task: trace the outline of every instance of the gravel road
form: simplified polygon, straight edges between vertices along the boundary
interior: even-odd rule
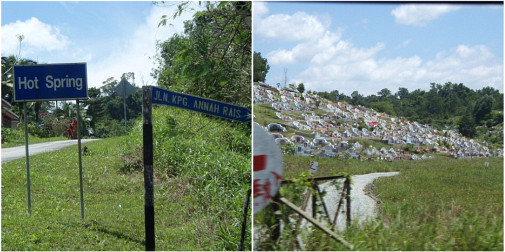
[[[377,204],[375,200],[369,196],[366,189],[367,185],[371,185],[378,178],[398,175],[400,172],[384,172],[380,173],[374,173],[352,176],[353,185],[351,187],[351,220],[356,220],[361,223],[376,217],[377,211],[376,213]],[[327,192],[324,197],[324,201],[331,217],[333,219],[338,205],[338,201],[340,197],[341,191],[336,189],[330,182],[326,182],[319,185],[320,189]],[[346,205],[345,200],[341,207],[339,215],[337,219],[337,231],[342,231],[346,228],[345,213]],[[310,199],[306,212],[311,214],[312,210],[312,206]]]
[[[351,220],[357,220],[359,224],[377,217],[377,204],[375,200],[369,196],[370,194],[367,189],[373,184],[375,180],[384,177],[395,176],[399,174],[399,172],[383,172],[379,173],[374,173],[352,176],[353,184],[351,190]],[[341,192],[342,191],[336,189],[332,182],[327,182],[319,185],[321,191],[326,191],[326,195],[323,197],[332,220],[334,218]],[[345,213],[346,206],[344,201],[340,209],[341,211],[337,219],[337,228],[338,232],[344,231],[346,226]],[[260,234],[264,232],[263,227],[254,226],[254,244],[255,249],[265,237],[260,237]],[[301,233],[298,237],[298,241],[302,246],[302,251],[304,246],[304,241],[307,234]],[[309,200],[307,209],[304,211],[310,214],[312,211],[312,207],[311,200]],[[303,231],[303,227],[311,224],[304,220],[303,220],[301,225]],[[329,225],[327,219],[323,218],[323,223]],[[281,222],[281,228],[284,226]],[[343,184],[343,179],[340,183]]]
[[[57,141],[49,142],[34,144],[29,145],[29,154],[30,156],[42,153],[47,152],[58,150],[68,146],[77,145],[77,140],[64,140],[62,141]],[[1,148],[1,154],[2,164],[16,159],[25,157],[25,145],[15,147],[7,148]],[[98,139],[81,139],[81,144],[83,144],[91,141],[100,140]]]

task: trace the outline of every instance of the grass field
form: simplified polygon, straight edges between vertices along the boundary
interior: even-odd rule
[[[83,156],[84,192],[85,218],[81,220],[80,211],[78,158],[75,146],[58,151],[36,155],[30,158],[31,169],[32,215],[27,214],[27,197],[25,159],[19,159],[2,165],[2,250],[144,250],[144,186],[142,171],[125,172],[120,169],[124,166],[121,151],[127,142],[127,137],[118,137],[85,144],[91,151],[91,156]],[[155,202],[156,250],[213,250],[236,249],[240,232],[240,224],[247,185],[242,188],[237,188],[236,193],[221,202],[211,201],[207,198],[199,197],[199,191],[211,190],[216,187],[201,188],[196,184],[197,180],[184,176],[164,177],[155,172]],[[246,239],[245,248],[250,248],[250,232]],[[217,170],[222,168],[208,167]],[[230,201],[235,204],[227,205]]]
[[[361,227],[354,226],[341,234],[347,241],[353,244],[355,250],[492,250],[503,251],[503,158],[475,159],[456,160],[443,155],[437,155],[435,159],[415,161],[373,162],[353,160],[339,160],[314,157],[284,156],[285,178],[296,178],[303,172],[307,172],[311,161],[319,161],[317,176],[334,175],[344,171],[353,174],[362,174],[376,172],[399,171],[401,175],[377,180],[375,190],[382,207],[378,219]],[[315,231],[306,245],[306,250],[348,250],[346,248],[319,231]],[[266,249],[290,250],[293,237],[288,231],[283,233],[284,240],[274,245],[266,245]],[[255,223],[264,219],[259,215],[255,215]],[[483,167],[486,161],[491,163],[489,167]]]

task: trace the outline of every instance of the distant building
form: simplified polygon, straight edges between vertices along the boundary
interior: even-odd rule
[[[2,98],[2,103],[1,107],[2,113],[2,127],[5,127],[14,129],[18,129],[19,117],[19,116],[12,111],[12,105]]]

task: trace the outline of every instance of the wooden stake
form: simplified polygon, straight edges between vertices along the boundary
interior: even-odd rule
[[[331,237],[345,246],[351,250],[353,249],[353,245],[349,243],[319,222],[308,214],[286,199],[282,197],[278,200],[287,206],[297,213],[302,217],[306,219],[311,223],[320,229]]]

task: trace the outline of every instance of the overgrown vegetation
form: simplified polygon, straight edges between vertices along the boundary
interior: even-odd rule
[[[319,162],[317,176],[334,175],[346,170],[351,174],[364,174],[374,172],[400,171],[400,175],[388,178],[379,179],[375,185],[375,193],[381,202],[381,210],[378,219],[360,227],[356,225],[341,234],[345,240],[353,244],[355,250],[503,250],[503,158],[475,159],[458,160],[441,155],[435,159],[417,161],[372,162],[353,160],[341,160],[337,162],[331,159],[314,157],[291,156],[284,160],[285,178],[299,179],[307,172],[311,160]],[[305,244],[307,250],[348,250],[344,246],[336,242],[320,231],[316,229]],[[287,245],[292,243],[294,238],[290,231],[285,230],[281,236],[284,240],[275,244],[264,244],[269,249],[282,250],[291,249]],[[255,215],[255,223],[266,223],[274,214],[270,212]],[[287,209],[282,208],[282,215],[288,215]],[[484,167],[484,162],[490,162],[490,167]],[[287,195],[287,197],[297,197],[297,195]],[[290,190],[281,191],[289,194]]]
[[[144,214],[143,176],[141,168],[142,153],[140,149],[142,139],[141,124],[137,123],[131,136],[104,140],[85,144],[91,152],[91,156],[83,156],[85,207],[85,219],[81,220],[79,214],[79,185],[76,150],[73,146],[60,151],[31,156],[32,202],[32,216],[27,216],[26,201],[26,171],[18,168],[24,167],[24,159],[16,160],[2,165],[2,250],[144,250]],[[158,250],[236,250],[239,242],[242,213],[246,192],[250,185],[251,145],[249,126],[164,107],[154,111],[155,139],[155,186],[156,242]],[[137,161],[137,165],[125,165],[125,158],[131,158]],[[250,248],[251,232],[247,232],[245,248]],[[246,231],[250,231],[251,223],[249,218]],[[125,150],[132,150],[125,155]]]
[[[172,194],[175,199],[184,201],[191,206],[191,210],[196,216],[205,216],[215,218],[219,235],[217,239],[220,243],[215,249],[223,249],[234,250],[238,244],[243,206],[246,193],[250,186],[251,162],[250,156],[251,150],[251,136],[250,125],[232,122],[174,108],[161,107],[153,111],[154,158],[155,176],[158,180],[177,184],[177,188]],[[122,151],[124,164],[121,169],[127,174],[143,170],[142,161],[142,122],[138,121],[129,138],[127,138]]]
[[[126,137],[115,137],[87,144],[91,154],[84,159],[86,219],[81,220],[79,216],[77,157],[73,148],[34,156],[32,169],[32,217],[26,216],[26,182],[23,178],[22,160],[11,161],[3,167],[2,214],[2,250],[144,250],[144,205],[142,131],[142,121],[135,117],[141,113],[140,92],[135,92],[127,99],[129,132]],[[251,125],[221,119],[176,108],[162,107],[153,109],[154,159],[154,182],[156,222],[156,250],[234,250],[238,248],[246,193],[251,186]],[[251,2],[206,2],[204,11],[197,12],[192,20],[186,22],[184,33],[176,35],[159,44],[160,53],[154,74],[159,86],[174,91],[209,98],[251,108],[251,48]],[[88,89],[90,99],[86,101],[88,122],[95,135],[114,136],[123,132],[123,102],[113,91],[119,81],[108,78],[101,89]],[[251,219],[248,218],[244,248],[251,249]],[[181,3],[175,16],[180,15],[190,3]],[[161,18],[160,25],[165,25],[168,19],[166,15]]]
[[[159,44],[160,55],[158,59],[159,67],[153,71],[153,76],[158,78],[158,85],[173,91],[209,98],[250,108],[251,102],[251,2],[225,2],[208,2],[202,3],[206,10],[197,12],[194,16],[193,20],[185,22],[185,29],[183,34],[178,34]],[[160,25],[166,25],[172,17],[179,16],[181,11],[172,16],[163,15]],[[190,3],[186,2],[178,6],[183,12]]]

